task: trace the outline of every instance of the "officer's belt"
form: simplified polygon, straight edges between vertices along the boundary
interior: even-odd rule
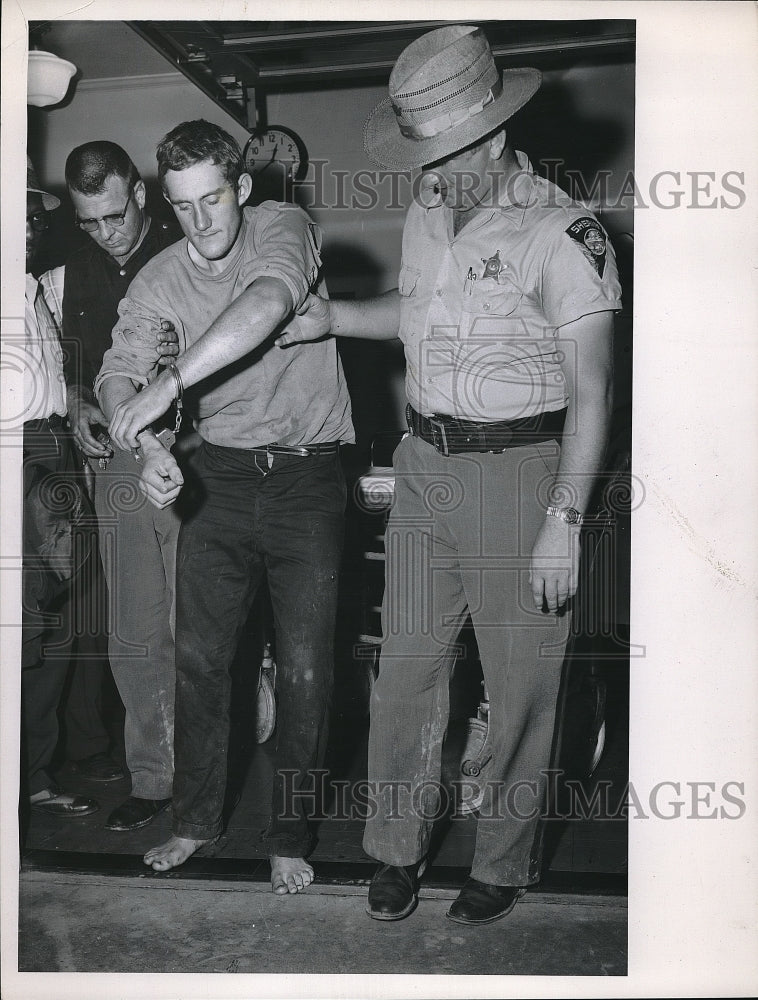
[[[482,452],[501,453],[511,448],[534,444],[550,440],[560,441],[567,412],[566,408],[516,420],[482,423],[474,422],[438,414],[428,417],[420,414],[408,404],[406,414],[409,431],[415,436],[430,443],[443,455],[448,455],[469,452]]]

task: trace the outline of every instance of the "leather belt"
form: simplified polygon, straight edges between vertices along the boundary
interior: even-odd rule
[[[552,411],[525,418],[508,421],[480,423],[437,414],[427,417],[420,414],[408,404],[406,411],[406,419],[411,433],[433,445],[442,455],[449,455],[469,452],[492,453],[501,453],[511,448],[534,444],[549,440],[560,440],[567,410]]]
[[[249,450],[258,453],[272,455],[293,455],[303,457],[330,455],[338,453],[340,446],[340,442],[327,442],[305,446],[287,446],[275,444],[271,444],[255,447]]]
[[[59,432],[64,432],[68,430],[67,418],[54,413],[47,417],[30,419],[24,422],[24,429],[29,433],[51,430]]]

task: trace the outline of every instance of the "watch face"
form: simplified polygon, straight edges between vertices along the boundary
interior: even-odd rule
[[[577,510],[573,508],[569,507],[564,509],[564,518],[566,523],[573,524],[580,522],[581,516]]]
[[[301,139],[292,131],[283,127],[271,125],[266,131],[253,133],[246,144],[243,154],[246,167],[254,179],[261,178],[266,179],[266,174],[283,175],[290,181],[302,179],[307,168],[307,153]]]

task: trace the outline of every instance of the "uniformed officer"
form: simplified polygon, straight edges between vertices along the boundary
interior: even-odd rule
[[[580,526],[606,446],[612,401],[611,329],[621,298],[613,252],[599,222],[558,188],[535,174],[526,156],[511,147],[504,123],[537,91],[541,73],[529,68],[498,72],[482,30],[467,26],[447,26],[422,36],[402,52],[390,76],[389,95],[368,118],[363,135],[366,153],[384,168],[425,170],[405,223],[398,288],[372,301],[312,301],[298,331],[278,339],[281,347],[302,338],[310,317],[314,336],[329,328],[337,335],[401,339],[405,347],[409,434],[394,454],[395,498],[387,532],[383,640],[378,680],[372,692],[368,776],[376,795],[364,837],[364,850],[382,863],[369,889],[368,914],[378,920],[399,920],[414,909],[434,818],[446,805],[440,780],[442,747],[448,720],[448,685],[457,634],[468,611],[473,621],[490,703],[488,740],[482,759],[489,758],[471,875],[447,915],[460,923],[481,924],[503,917],[540,874],[536,834],[549,765],[562,660],[569,629],[567,602],[576,590]]]

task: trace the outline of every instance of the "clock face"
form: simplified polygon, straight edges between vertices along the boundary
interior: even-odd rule
[[[284,174],[289,181],[300,180],[304,177],[307,167],[307,153],[302,140],[292,131],[284,127],[272,125],[264,131],[253,133],[247,142],[243,154],[246,167],[255,180],[260,179],[265,180],[268,174]]]

